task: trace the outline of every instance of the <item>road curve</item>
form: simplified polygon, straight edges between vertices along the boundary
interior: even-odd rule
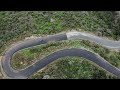
[[[11,66],[11,59],[13,55],[13,54],[22,49],[38,45],[42,44],[46,44],[51,41],[71,40],[76,39],[88,40],[96,43],[105,47],[110,48],[116,49],[120,49],[120,41],[114,41],[101,38],[97,36],[95,36],[91,34],[80,32],[70,32],[66,33],[62,33],[49,36],[41,38],[37,38],[23,41],[17,43],[10,47],[5,53],[1,61],[1,70],[3,74],[6,78],[15,79],[25,79],[32,75],[34,73],[41,69],[50,63],[59,58],[64,57],[82,57],[87,59],[93,62],[107,71],[119,77],[120,77],[120,69],[119,69],[112,65],[108,62],[98,55],[89,51],[82,49],[75,48],[65,49],[55,52],[51,54],[46,57],[45,57],[33,64],[24,69],[18,70],[14,70]]]

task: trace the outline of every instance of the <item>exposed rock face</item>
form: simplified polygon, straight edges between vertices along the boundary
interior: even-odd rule
[[[45,75],[45,77],[44,75],[42,79],[49,79],[51,77],[49,75]]]
[[[29,39],[38,38],[37,36],[32,36],[28,37],[25,37],[25,40]]]
[[[120,11],[116,11],[117,14],[120,15]]]
[[[54,22],[56,20],[52,18],[51,17],[50,22]]]

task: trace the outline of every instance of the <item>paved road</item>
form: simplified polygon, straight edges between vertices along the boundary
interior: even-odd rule
[[[51,41],[71,40],[75,39],[79,39],[88,40],[96,43],[108,48],[119,49],[120,49],[120,41],[114,41],[105,39],[95,36],[91,34],[80,32],[70,32],[66,33],[63,33],[49,36],[41,38],[37,38],[23,41],[17,43],[10,47],[6,52],[3,57],[1,61],[1,69],[4,76],[4,77],[14,79],[25,79],[32,75],[34,73],[41,69],[47,65],[55,60],[62,57],[82,57],[87,59],[93,62],[107,71],[119,77],[120,77],[120,70],[112,65],[108,62],[98,55],[89,51],[83,49],[77,48],[64,49],[53,53],[42,59],[24,69],[18,70],[18,71],[13,69],[10,62],[13,55],[13,54],[22,49],[38,45],[42,44],[46,44]]]

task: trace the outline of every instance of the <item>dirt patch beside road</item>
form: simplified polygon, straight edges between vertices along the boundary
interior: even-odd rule
[[[3,79],[3,77],[0,69],[0,79]],[[3,56],[0,56],[0,62],[1,60]]]
[[[0,62],[1,60],[3,56],[0,56]]]

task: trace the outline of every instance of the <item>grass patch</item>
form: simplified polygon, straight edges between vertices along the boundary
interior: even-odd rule
[[[103,36],[111,37],[114,39],[119,39],[120,27],[119,23],[115,23],[115,19],[116,15],[114,12],[108,11],[79,11],[81,12],[75,11],[0,11],[0,54],[5,50],[6,46],[13,42],[13,40],[16,41],[20,38],[22,39],[24,38],[23,35],[28,35],[29,32],[29,35],[35,34],[44,35],[48,35],[58,33],[63,31],[67,31],[69,29],[75,29],[80,28],[86,31],[92,32],[96,32],[102,35]],[[52,22],[51,20],[52,18]]]
[[[39,34],[41,36],[53,34],[73,29],[75,29],[79,31],[80,30],[76,28],[80,28],[84,31],[95,33],[97,35],[104,36],[112,38],[116,40],[119,40],[120,34],[120,24],[119,22],[120,20],[116,20],[116,14],[115,12],[107,11],[0,11],[0,55],[3,55],[5,51],[9,46],[11,44],[14,42],[21,40],[22,40],[27,36],[33,35],[37,35]],[[94,51],[94,52],[98,53],[115,66],[120,67],[120,63],[119,62],[120,58],[118,53],[116,52],[109,52],[109,50],[96,46],[95,45],[90,43],[89,46],[85,45],[86,42],[72,41],[64,41],[66,42],[53,43],[36,47],[29,49],[22,50],[21,52],[16,53],[16,54],[12,62],[13,62],[13,67],[17,69],[23,68],[29,65],[34,62],[41,57],[43,57],[56,50],[56,49],[60,49],[68,47],[80,47],[89,48],[89,49]],[[108,52],[110,53],[105,53]]]
[[[70,41],[54,42],[50,43],[46,45],[37,46],[26,49],[23,50],[15,54],[15,55],[12,60],[12,64],[13,68],[18,69],[24,68],[29,65],[30,65],[34,62],[38,60],[40,60],[40,58],[44,57],[50,54],[51,53],[56,52],[54,51],[59,50],[61,49],[74,47],[77,48],[84,48],[92,51],[99,54],[100,56],[104,58],[109,62],[115,66],[119,68],[120,59],[119,52],[111,51],[107,49],[96,44],[92,43],[88,41],[82,40],[73,40],[75,41]],[[57,63],[57,65],[60,67],[62,67],[60,63],[59,66]],[[30,54],[31,58],[29,60],[29,56]],[[87,66],[83,64],[84,66],[88,67],[90,66]],[[23,62],[22,63],[22,64],[19,63]],[[97,72],[97,71],[98,70],[94,71]],[[74,67],[76,66],[75,64]],[[22,56],[22,60],[21,58]],[[70,58],[69,60],[71,60]],[[62,70],[61,72],[63,72]],[[95,76],[94,78],[96,78]],[[64,62],[64,59],[63,60]],[[69,61],[68,62],[69,64]],[[74,72],[74,69],[73,70]]]
[[[50,64],[46,67],[43,70],[39,71],[30,77],[28,78],[33,79],[41,79],[45,77],[46,75],[50,76],[46,79],[117,79],[117,77],[113,76],[98,68],[91,64],[86,60],[82,58],[62,58]]]

